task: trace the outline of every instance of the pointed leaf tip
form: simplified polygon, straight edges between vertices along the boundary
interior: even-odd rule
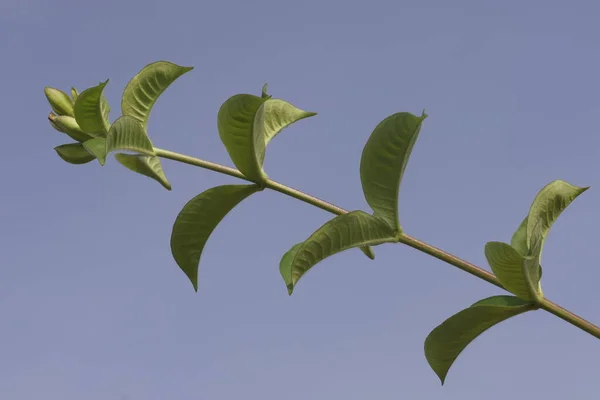
[[[148,177],[160,183],[165,189],[170,191],[172,188],[162,168],[161,162],[159,157],[146,155],[117,153],[114,158],[123,166],[132,171]]]
[[[533,235],[538,234],[545,239],[553,224],[560,215],[568,206],[573,201],[581,194],[590,188],[588,187],[578,187],[561,180],[556,180],[543,187],[536,196],[529,210],[527,225],[527,245],[530,250],[532,246],[532,241],[537,240]],[[539,230],[535,227],[540,224]]]
[[[156,102],[162,93],[177,79],[182,75],[192,70],[194,67],[183,67],[167,61],[157,61],[146,66],[141,70],[129,81],[124,90],[121,103],[121,107],[123,115],[128,115],[136,119],[142,126],[145,132],[147,131],[147,125],[150,114]]]
[[[268,98],[272,97],[268,95],[268,83],[265,83],[262,88],[261,93],[261,97],[264,98]]]
[[[211,188],[190,200],[182,209],[178,215],[173,226],[171,237],[171,248],[172,254],[177,264],[186,275],[193,285],[196,292],[198,288],[198,269],[202,252],[211,234],[223,218],[240,202],[252,194],[260,190],[259,185],[224,185]]]
[[[106,139],[99,137],[97,138],[93,138],[83,142],[83,145],[86,150],[95,156],[98,160],[101,166],[104,166],[106,158]]]
[[[513,296],[495,296],[475,302],[472,306],[457,313],[432,330],[425,340],[424,348],[427,361],[440,380],[442,385],[444,384],[449,370],[457,358],[468,345],[485,331],[503,321],[515,316],[534,309],[534,305],[530,303]]]
[[[395,235],[385,222],[362,211],[353,211],[346,214],[340,215],[327,222],[310,236],[307,240],[292,247],[283,257],[280,263],[280,271],[290,294],[301,277],[316,264],[328,257],[348,249],[358,247],[373,246],[385,243],[392,243],[397,241]]]

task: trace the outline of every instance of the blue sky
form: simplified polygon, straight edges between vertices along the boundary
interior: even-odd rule
[[[597,2],[372,1],[368,2],[316,1],[73,1],[8,0],[0,3],[0,34],[4,152],[1,158],[0,257],[0,398],[62,400],[269,399],[499,399],[532,396],[545,399],[588,398],[597,392],[599,341],[543,311],[522,315],[497,326],[472,343],[453,366],[443,388],[425,361],[422,344],[429,331],[449,316],[484,297],[503,293],[494,287],[412,249],[393,245],[378,246],[376,261],[369,261],[355,249],[329,258],[304,277],[290,298],[277,269],[281,255],[332,216],[275,192],[260,192],[237,207],[214,232],[202,256],[198,294],[172,260],[169,247],[171,225],[186,200],[211,187],[239,180],[167,161],[162,163],[174,190],[170,193],[150,179],[128,172],[111,158],[102,169],[96,162],[77,167],[62,162],[52,149],[67,140],[49,126],[43,88],[47,85],[66,90],[73,85],[82,90],[110,77],[106,92],[112,107],[111,120],[119,116],[119,98],[127,81],[147,63],[163,59],[196,68],[181,78],[158,100],[148,130],[156,146],[231,165],[217,134],[216,115],[221,103],[234,93],[258,93],[266,81],[272,94],[320,115],[291,126],[269,145],[265,167],[270,177],[349,209],[368,209],[361,191],[358,169],[362,147],[378,122],[395,111],[428,112],[401,187],[400,216],[407,233],[487,268],[482,248],[487,241],[508,241],[540,188],[556,178],[591,188],[560,217],[545,245],[543,288],[547,297],[599,324],[595,282],[600,278],[596,254],[600,175],[598,117],[600,110],[600,32]]]

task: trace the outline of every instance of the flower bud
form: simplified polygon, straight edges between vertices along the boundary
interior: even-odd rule
[[[82,142],[90,139],[94,137],[86,133],[81,129],[74,118],[69,116],[57,116],[51,113],[49,116],[50,123],[58,130],[65,133],[78,142]]]
[[[72,117],[74,117],[74,110],[73,106],[74,104],[70,97],[65,93],[59,90],[47,86],[44,90],[46,96],[54,112],[60,116],[65,115]]]
[[[71,96],[74,104],[75,100],[76,101],[79,94],[79,93],[76,88],[72,87],[71,90]]]

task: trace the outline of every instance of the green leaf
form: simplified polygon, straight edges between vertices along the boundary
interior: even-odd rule
[[[425,341],[425,355],[429,364],[440,379],[443,385],[449,369],[460,354],[474,339],[493,326],[507,319],[531,310],[535,308],[533,304],[512,296],[494,296],[480,301],[454,315],[446,320],[429,334]]]
[[[511,239],[511,246],[516,250],[523,256],[527,256],[529,251],[527,243],[527,227],[528,217],[525,218],[520,225],[513,235]]]
[[[105,137],[110,127],[110,123],[109,118],[110,108],[106,99],[103,93],[104,88],[109,81],[107,80],[98,85],[85,90],[78,96],[74,106],[74,115],[77,122],[81,129],[87,133],[96,136]]]
[[[500,242],[488,242],[485,246],[485,255],[490,266],[493,272],[501,283],[506,289],[520,298],[526,300],[539,300],[541,295],[537,292],[539,285],[539,276],[529,274],[531,267],[529,263],[526,266],[526,258],[510,245]]]
[[[363,150],[360,167],[360,173],[363,190],[366,200],[373,210],[375,215],[383,219],[397,234],[402,231],[398,216],[398,200],[400,184],[413,147],[418,137],[422,123],[427,116],[423,111],[421,118],[406,112],[401,112],[390,116],[377,125],[367,142]]]
[[[50,87],[45,87],[44,92],[47,99],[51,107],[56,114],[60,116],[67,116],[74,117],[73,101],[69,97],[67,94],[57,89]]]
[[[305,111],[297,108],[291,104],[281,99],[268,99],[264,104],[264,126],[265,146],[277,135],[285,128],[293,123],[306,118],[317,115],[317,113]],[[260,158],[261,166],[264,161],[264,152]]]
[[[281,99],[272,99],[266,92],[266,87],[263,87],[262,97],[245,94],[241,94],[230,97],[220,108],[218,118],[218,128],[221,139],[236,167],[248,178],[257,182],[263,182],[268,178],[262,168],[264,161],[267,144],[286,127],[299,120],[316,115],[316,113],[302,110]]]
[[[264,123],[264,111],[261,107],[267,99],[247,94],[239,94],[231,97],[223,103],[218,113],[218,129],[220,137],[231,159],[235,165],[248,179],[261,183],[266,180],[267,176],[262,169],[262,159],[264,155],[266,143],[263,131]]]
[[[145,66],[142,70],[131,79],[125,88],[122,99],[121,105],[122,115],[128,115],[136,119],[142,126],[145,132],[147,131],[147,124],[150,113],[159,96],[178,78],[185,73],[193,69],[193,67],[184,67],[165,61],[158,61]]]
[[[202,251],[210,235],[225,216],[238,204],[247,197],[262,189],[256,185],[224,185],[211,188],[190,200],[183,208],[177,217],[173,227],[171,238],[171,248],[174,259],[178,265],[188,277],[194,286],[194,290],[198,291],[198,268]]]
[[[106,154],[116,150],[130,151],[148,155],[154,156],[155,152],[152,143],[139,122],[134,118],[130,116],[122,116],[116,120],[110,129],[106,138]]]
[[[122,154],[124,153],[116,153],[115,157],[117,161],[130,170],[151,178],[157,181],[167,190],[171,190],[171,186],[166,177],[163,171],[159,157],[155,156]]]
[[[65,161],[72,164],[84,164],[89,162],[95,159],[95,156],[91,154],[85,149],[81,143],[69,143],[71,144],[66,144],[55,147],[54,149],[61,158]]]
[[[351,248],[369,246],[397,242],[395,234],[383,220],[361,211],[352,211],[352,212],[338,216],[329,221],[322,226],[297,248],[293,256],[284,257],[280,263],[280,271],[283,277],[290,276],[286,283],[290,295],[301,277],[311,268],[319,262],[332,255]]]
[[[532,241],[536,240],[535,235],[541,235],[542,240],[546,238],[552,225],[567,206],[582,193],[586,191],[590,187],[578,187],[561,180],[555,180],[547,185],[538,193],[530,207],[527,224],[527,245],[530,249]],[[539,223],[540,225],[538,229],[534,229]],[[543,249],[543,241],[541,245]]]
[[[261,94],[261,98],[269,98],[272,96],[268,95],[268,85],[269,84],[265,83],[262,88]]]
[[[98,137],[99,138],[93,138],[83,142],[83,145],[86,150],[97,158],[101,166],[105,165],[106,155],[106,139]]]

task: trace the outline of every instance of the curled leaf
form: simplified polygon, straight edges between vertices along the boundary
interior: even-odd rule
[[[110,127],[110,123],[109,118],[110,108],[106,99],[103,93],[104,87],[108,84],[108,79],[98,85],[87,89],[78,95],[77,99],[74,106],[74,115],[77,122],[83,131],[94,136],[105,137]]]
[[[332,255],[351,248],[377,245],[385,243],[392,243],[397,241],[395,234],[383,220],[361,211],[353,211],[346,214],[340,215],[327,222],[316,231],[305,241],[300,244],[296,249],[292,248],[282,259],[280,263],[280,271],[288,289],[290,295],[299,279],[310,269],[319,262]]]
[[[218,114],[218,129],[220,137],[231,159],[235,165],[247,178],[256,182],[264,182],[268,177],[262,169],[261,154],[264,158],[266,142],[263,132],[264,120],[264,113],[261,107],[266,100],[259,97],[247,94],[239,94],[231,97],[220,107]]]
[[[236,167],[248,178],[259,183],[263,182],[268,178],[262,167],[264,163],[266,148],[269,142],[285,128],[297,121],[316,115],[316,113],[302,110],[283,100],[271,98],[266,92],[266,87],[263,87],[262,97],[245,94],[239,94],[231,97],[221,106],[218,116],[218,128],[220,137]]]
[[[526,217],[521,223],[518,228],[513,235],[511,239],[511,246],[516,250],[523,256],[527,256],[529,251],[527,243],[527,227],[528,217]]]
[[[264,128],[265,146],[285,128],[298,121],[307,118],[317,115],[317,113],[302,110],[283,100],[270,98],[264,104]],[[260,158],[261,166],[264,160],[264,152]]]
[[[541,299],[539,280],[539,276],[531,273],[531,266],[524,256],[511,246],[505,243],[499,242],[488,242],[485,246],[485,255],[490,266],[498,279],[506,289],[520,298],[526,300],[532,301]]]
[[[171,248],[174,259],[178,265],[188,277],[197,292],[198,286],[198,267],[203,249],[211,234],[223,218],[238,204],[243,200],[261,189],[256,185],[224,185],[211,188],[190,200],[183,208],[177,217],[174,224],[171,237]]]
[[[167,61],[159,61],[150,64],[145,67],[129,81],[124,90],[121,104],[122,114],[130,116],[136,119],[142,126],[144,131],[147,132],[147,127],[148,119],[154,105],[161,94],[178,78],[185,73],[193,69],[193,67],[183,67]]]
[[[450,368],[459,355],[471,342],[488,329],[507,319],[531,310],[535,308],[533,304],[512,296],[494,296],[480,301],[450,317],[432,331],[425,340],[425,356],[430,366],[440,379],[443,385]]]
[[[535,198],[530,208],[527,223],[527,245],[530,250],[532,241],[538,240],[533,236],[540,235],[542,239],[545,239],[552,225],[569,204],[582,193],[586,191],[590,187],[578,187],[561,180],[556,180],[543,187]],[[535,227],[540,224],[539,228]]]
[[[388,223],[391,228],[398,234],[402,231],[398,215],[398,201],[400,184],[413,147],[418,137],[423,120],[428,116],[424,112],[420,118],[408,112],[401,112],[390,116],[377,125],[367,142],[363,150],[360,167],[360,175],[365,199],[374,211],[374,215],[378,216]]]

